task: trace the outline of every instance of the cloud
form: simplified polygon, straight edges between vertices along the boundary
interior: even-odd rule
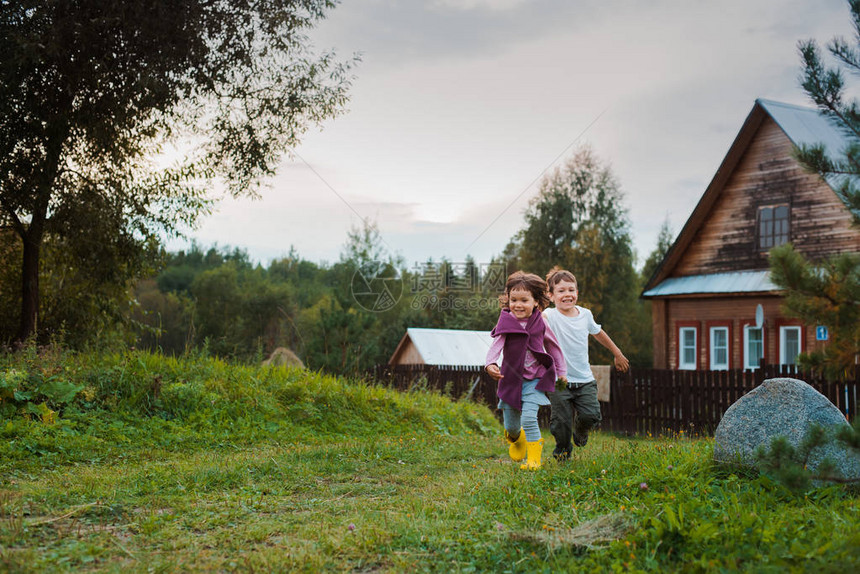
[[[574,31],[588,18],[576,18],[578,14],[589,13],[601,4],[597,1],[559,2],[555,0],[470,0],[463,1],[378,0],[351,0],[340,5],[331,13],[314,36],[321,45],[329,45],[354,51],[358,47],[366,56],[367,61],[377,64],[398,66],[423,61],[461,59],[509,51],[521,43],[561,30]]]
[[[481,261],[499,253],[522,224],[522,210],[536,191],[535,179],[600,115],[579,141],[592,144],[599,157],[611,165],[625,193],[637,252],[643,257],[655,246],[658,231],[667,214],[676,233],[683,225],[717,169],[757,97],[809,105],[798,85],[797,39],[813,37],[823,43],[836,34],[852,34],[844,0],[729,0],[708,3],[671,0],[643,3],[609,1],[445,0],[350,0],[339,5],[314,35],[316,45],[365,53],[352,94],[349,113],[327,123],[322,133],[308,133],[298,151],[316,173],[299,161],[285,161],[259,203],[227,200],[196,234],[201,241],[244,246],[261,261],[296,247],[303,258],[336,261],[349,229],[368,217],[376,221],[386,242],[410,261],[471,256]],[[489,223],[519,196],[512,208],[487,230]]]

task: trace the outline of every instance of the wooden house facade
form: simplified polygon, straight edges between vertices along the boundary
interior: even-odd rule
[[[759,99],[746,119],[722,163],[667,255],[646,285],[642,296],[651,300],[655,368],[711,370],[757,367],[762,357],[766,364],[793,364],[798,353],[827,343],[816,339],[816,325],[804,325],[781,314],[782,293],[770,282],[768,252],[773,247],[790,241],[798,252],[813,260],[844,252],[860,252],[860,232],[852,224],[852,213],[826,180],[804,171],[792,154],[795,145],[823,143],[830,154],[840,152],[846,144],[840,131],[816,110]],[[757,309],[760,305],[762,323],[757,322]]]

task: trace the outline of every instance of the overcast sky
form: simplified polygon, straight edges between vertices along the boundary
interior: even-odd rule
[[[226,200],[190,235],[203,245],[238,246],[264,264],[287,253],[292,245],[305,260],[334,262],[338,259],[350,228],[360,226],[362,217],[376,222],[386,245],[412,266],[429,258],[462,261],[468,253],[481,263],[498,254],[523,223],[523,211],[537,191],[540,175],[572,154],[575,145],[589,144],[611,168],[621,184],[640,263],[654,247],[660,226],[666,217],[677,234],[703,193],[757,97],[810,106],[799,85],[798,39],[815,38],[822,44],[835,35],[852,35],[845,0],[672,0],[645,2],[554,0],[348,0],[334,10],[313,34],[316,48],[334,49],[343,58],[362,53],[347,112],[306,135],[293,160],[285,159],[277,175],[266,183],[259,199]]]

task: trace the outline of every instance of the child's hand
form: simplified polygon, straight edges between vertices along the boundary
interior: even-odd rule
[[[621,372],[626,372],[629,367],[629,362],[627,358],[623,354],[619,353],[619,354],[615,356],[614,360],[615,368]]]
[[[561,390],[566,388],[568,383],[566,377],[559,377],[556,381],[556,390]]]
[[[498,381],[503,378],[503,377],[497,364],[490,364],[485,367],[485,369],[490,376],[495,380]]]

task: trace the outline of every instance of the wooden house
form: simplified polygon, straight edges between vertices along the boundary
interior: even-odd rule
[[[487,352],[493,342],[489,331],[480,331],[445,329],[408,328],[388,362],[389,365],[435,365],[458,366],[484,366]]]
[[[814,261],[841,252],[860,252],[860,232],[852,224],[852,213],[826,180],[804,171],[792,154],[795,145],[823,143],[834,156],[846,147],[844,136],[826,117],[813,109],[760,99],[754,105],[714,177],[671,248],[646,285],[642,297],[652,300],[654,368],[713,370],[757,367],[763,358],[766,364],[794,364],[797,354],[821,344],[822,331],[781,314],[782,294],[769,279],[768,251],[773,247],[790,241],[798,251]]]

